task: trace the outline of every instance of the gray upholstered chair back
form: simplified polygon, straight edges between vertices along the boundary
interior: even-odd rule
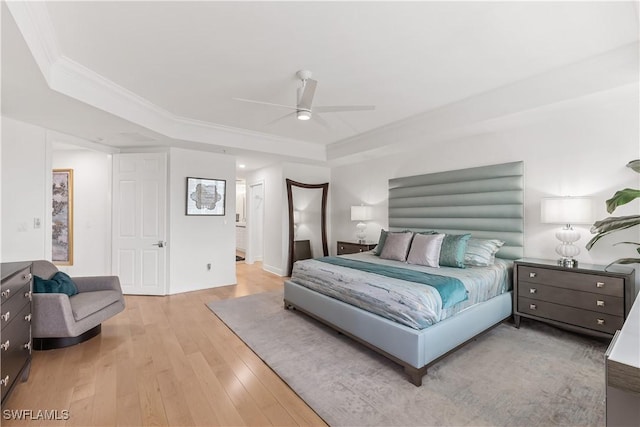
[[[54,264],[49,261],[43,260],[37,260],[32,262],[32,274],[39,277],[43,279],[50,279],[58,270]]]

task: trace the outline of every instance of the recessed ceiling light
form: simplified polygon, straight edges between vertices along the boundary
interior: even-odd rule
[[[238,167],[242,169],[246,167],[246,165],[244,164],[239,164]]]

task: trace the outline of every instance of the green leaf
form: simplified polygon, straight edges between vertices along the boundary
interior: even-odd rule
[[[600,239],[605,236],[616,231],[632,227],[640,224],[640,215],[630,215],[632,216],[614,217],[609,217],[599,221],[595,222],[591,229],[591,233],[597,234],[586,245],[587,250],[590,250],[593,245]]]
[[[627,241],[623,242],[619,242],[612,244],[615,246],[621,244],[628,244],[640,246],[640,243],[636,242],[630,242]]]
[[[616,208],[622,205],[626,204],[639,197],[640,197],[640,190],[627,188],[622,190],[617,191],[612,198],[606,201],[606,207],[608,213],[612,213]]]
[[[640,263],[640,258],[622,258],[612,262],[605,267],[605,270],[609,267],[614,264],[629,264]]]
[[[640,159],[638,159],[636,160],[631,161],[625,166],[632,169],[636,172],[640,173]]]

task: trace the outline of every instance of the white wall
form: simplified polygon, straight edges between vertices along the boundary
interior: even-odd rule
[[[554,234],[558,226],[540,223],[540,201],[541,197],[566,195],[594,197],[597,220],[606,217],[604,201],[617,190],[625,187],[640,188],[640,175],[623,166],[629,161],[640,157],[639,113],[637,85],[603,92],[520,114],[516,117],[506,117],[503,121],[491,123],[491,130],[485,133],[432,143],[426,137],[423,146],[412,151],[332,168],[333,204],[336,208],[332,214],[333,233],[337,239],[353,239],[354,229],[347,211],[350,205],[362,203],[374,206],[374,220],[368,223],[367,239],[377,241],[380,228],[388,227],[387,202],[388,180],[392,178],[522,160],[525,164],[525,256],[552,259],[558,258],[554,250],[557,243]],[[638,255],[632,247],[612,247],[610,243],[623,240],[640,241],[640,229],[636,227],[603,239],[588,253],[584,247],[590,237],[587,226],[577,226],[583,236],[578,243],[582,251],[577,258],[580,262],[605,264],[619,257]],[[640,201],[636,201],[616,211],[615,215],[636,214],[640,211]]]
[[[73,265],[58,267],[72,276],[107,275],[111,273],[111,187],[112,155],[105,153],[85,149],[69,150],[55,150],[55,140],[52,155],[52,169],[73,169]]]
[[[47,209],[45,204],[51,167],[46,155],[47,138],[45,129],[8,118],[2,116],[2,166],[1,170],[2,204],[1,226],[2,230],[2,262],[8,262],[41,259],[50,259],[51,255],[46,251],[45,220]],[[40,218],[41,228],[34,228],[34,218]]]
[[[169,294],[177,293],[233,284],[236,283],[235,268],[235,157],[212,153],[172,148],[169,157],[169,231],[168,248],[170,252]],[[185,216],[186,182],[187,177],[222,179],[226,180],[225,216]],[[207,270],[207,264],[211,264],[211,270]]]

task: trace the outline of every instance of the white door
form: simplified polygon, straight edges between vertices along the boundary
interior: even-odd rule
[[[113,242],[112,271],[119,276],[123,292],[127,294],[160,295],[166,294],[166,267],[167,263],[166,240],[166,191],[167,164],[166,153],[137,153],[133,154],[115,154],[113,165]]]
[[[254,262],[263,260],[263,239],[264,231],[263,227],[264,219],[264,186],[262,183],[250,184],[247,205],[249,210],[248,215],[248,244],[246,262],[251,264]]]

